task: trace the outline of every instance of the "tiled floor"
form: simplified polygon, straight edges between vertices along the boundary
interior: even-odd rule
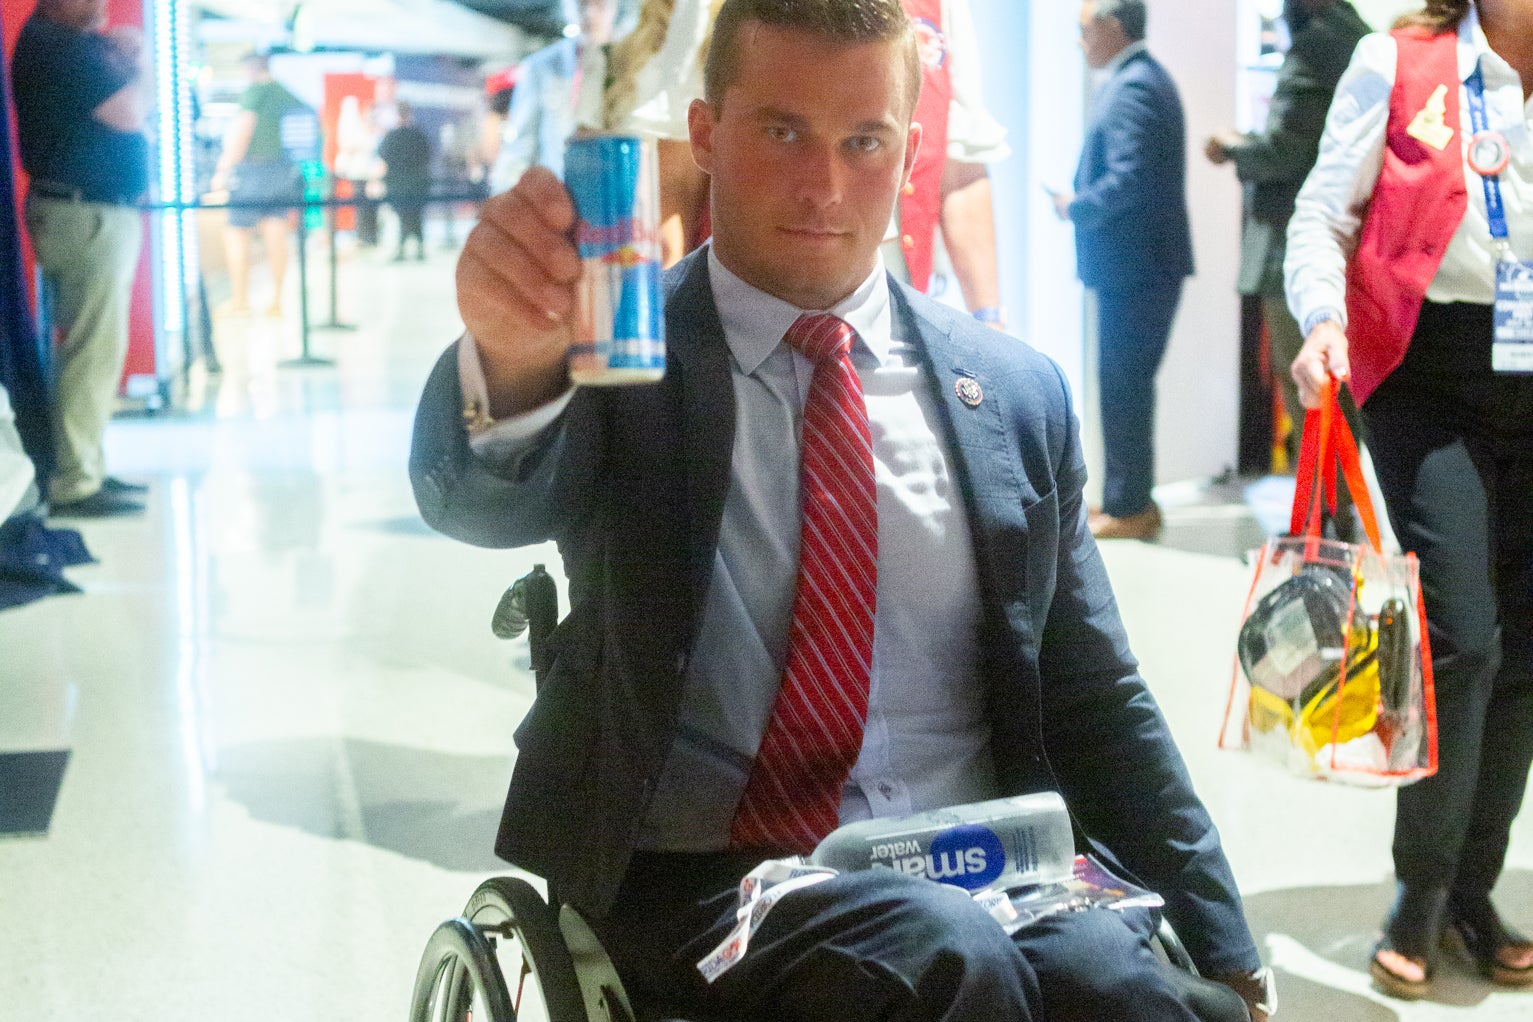
[[[551,550],[475,551],[429,533],[416,517],[404,470],[413,402],[434,356],[455,333],[449,254],[417,266],[354,258],[343,267],[342,315],[360,323],[359,332],[316,334],[315,352],[336,358],[334,369],[278,369],[297,349],[292,328],[264,318],[220,324],[221,377],[193,378],[184,412],[114,421],[108,443],[114,471],[153,484],[146,516],[82,525],[99,564],[70,572],[86,592],[0,614],[0,752],[72,749],[49,834],[0,841],[0,1018],[171,1022],[402,1019],[423,940],[497,864],[489,848],[513,754],[510,735],[532,697],[524,643],[494,640],[488,619],[502,588],[537,561],[557,562]],[[1370,991],[1364,968],[1371,931],[1389,896],[1390,795],[1294,781],[1214,746],[1246,571],[1238,554],[1262,535],[1237,485],[1218,490],[1163,488],[1169,523],[1163,544],[1111,543],[1105,551],[1139,655],[1227,843],[1267,956],[1282,970],[1283,1018],[1341,1022],[1533,1019],[1533,994],[1502,993],[1455,973],[1429,1003],[1403,1005]],[[1533,821],[1521,819],[1500,899],[1512,916],[1533,925]]]

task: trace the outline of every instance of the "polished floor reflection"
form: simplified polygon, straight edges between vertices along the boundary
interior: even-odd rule
[[[337,360],[333,369],[281,368],[298,350],[293,324],[259,318],[218,323],[221,375],[193,375],[183,411],[114,420],[108,442],[114,472],[152,484],[145,516],[82,524],[98,564],[70,571],[84,591],[0,614],[0,754],[69,752],[49,831],[0,842],[0,1018],[251,1022],[403,1018],[419,953],[430,930],[497,866],[489,848],[514,753],[510,735],[532,699],[525,644],[493,639],[487,623],[501,590],[536,561],[557,562],[552,550],[476,551],[431,534],[416,516],[404,471],[413,401],[434,357],[458,329],[451,297],[451,255],[437,250],[426,264],[392,264],[357,254],[343,265],[341,312],[362,329],[314,334],[314,352]],[[1228,845],[1266,955],[1282,970],[1283,1018],[1340,1022],[1533,1019],[1533,994],[1503,993],[1452,967],[1428,1003],[1402,1004],[1371,991],[1364,967],[1373,928],[1389,896],[1390,795],[1298,782],[1214,747],[1246,572],[1238,554],[1262,534],[1240,488],[1161,490],[1169,524],[1163,544],[1111,543],[1105,550],[1134,643]],[[1533,822],[1520,820],[1500,901],[1511,916],[1533,927]]]

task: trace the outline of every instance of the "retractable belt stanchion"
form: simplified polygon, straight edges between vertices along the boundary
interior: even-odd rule
[[[138,208],[146,212],[239,208],[269,210],[296,210],[299,214],[297,227],[300,334],[301,353],[299,357],[283,361],[280,365],[290,367],[315,367],[334,366],[334,360],[316,356],[311,353],[310,334],[313,329],[356,330],[357,325],[338,322],[338,270],[335,238],[336,210],[342,207],[354,207],[366,200],[360,197],[332,198],[281,203],[263,202],[225,202],[221,203],[177,202],[142,203]],[[308,308],[307,247],[308,230],[305,213],[314,206],[329,210],[330,237],[329,250],[330,318],[327,323],[310,324]],[[478,202],[485,198],[482,190],[462,190],[434,193],[427,196],[426,203]],[[205,357],[213,356],[210,338],[205,346]]]
[[[299,209],[297,236],[299,292],[299,307],[301,350],[299,357],[283,361],[278,364],[284,367],[325,367],[334,365],[334,360],[312,355],[310,349],[310,335],[311,329],[308,312],[307,247],[308,234],[307,213],[311,203],[305,202]]]
[[[337,227],[341,200],[330,204],[328,222],[329,237],[328,243],[329,291],[330,302],[329,317],[327,321],[315,325],[315,329],[327,330],[352,331],[357,329],[356,325],[340,321],[338,314],[338,278]],[[357,200],[353,199],[349,201],[354,205]]]

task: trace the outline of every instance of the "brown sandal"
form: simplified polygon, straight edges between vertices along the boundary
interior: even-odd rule
[[[1425,995],[1430,987],[1434,968],[1433,955],[1440,932],[1448,898],[1448,889],[1437,887],[1412,887],[1398,882],[1395,899],[1374,947],[1369,969],[1374,982],[1387,994],[1404,999],[1416,999]],[[1416,980],[1402,976],[1379,959],[1382,952],[1393,952],[1421,967],[1424,978]]]
[[[1493,909],[1488,907],[1488,913],[1479,913],[1481,918],[1474,921],[1462,915],[1452,920],[1442,934],[1442,947],[1462,956],[1474,965],[1481,974],[1497,984],[1509,986],[1523,986],[1533,983],[1533,963],[1520,967],[1507,965],[1501,959],[1501,952],[1508,948],[1516,948],[1522,955],[1533,949],[1533,942],[1505,926]]]
[[[1429,962],[1401,952],[1391,945],[1387,936],[1381,936],[1375,943],[1369,966],[1369,972],[1376,985],[1385,993],[1394,997],[1410,1000],[1420,999],[1429,991],[1432,980],[1432,970]],[[1412,980],[1400,975],[1384,964],[1378,956],[1385,951],[1395,952],[1422,966],[1423,980]]]

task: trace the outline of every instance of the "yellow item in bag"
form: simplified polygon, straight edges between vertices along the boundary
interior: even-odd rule
[[[1339,666],[1331,677],[1310,683],[1297,701],[1291,702],[1254,684],[1250,690],[1250,724],[1255,731],[1268,732],[1281,728],[1288,731],[1291,742],[1312,761],[1323,746],[1348,742],[1372,731],[1378,721],[1380,689],[1377,655],[1377,637],[1375,629],[1365,626],[1353,629],[1353,643],[1349,653],[1344,685]],[[1299,707],[1298,720],[1293,719],[1295,706]]]

